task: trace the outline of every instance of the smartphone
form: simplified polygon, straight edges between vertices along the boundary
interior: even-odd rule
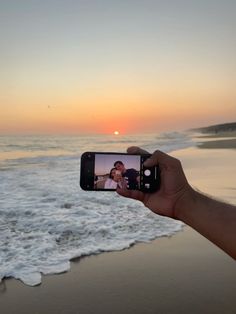
[[[106,152],[86,152],[81,155],[80,185],[83,190],[90,191],[115,191],[118,187],[122,188],[124,187],[131,190],[139,190],[145,192],[152,192],[157,191],[160,187],[160,171],[158,166],[148,168],[143,165],[144,161],[151,156],[150,154],[138,155],[124,153]]]

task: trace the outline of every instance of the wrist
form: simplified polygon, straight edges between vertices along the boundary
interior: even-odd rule
[[[193,189],[190,185],[188,185],[182,194],[178,199],[175,204],[174,208],[175,218],[184,222],[186,222],[189,212],[195,203],[199,193]]]

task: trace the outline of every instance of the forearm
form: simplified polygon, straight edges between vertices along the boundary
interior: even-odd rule
[[[181,220],[193,228],[197,231],[222,249],[232,257],[236,260],[236,206],[224,203],[210,198],[192,189],[182,198],[179,203],[176,212],[177,218]]]

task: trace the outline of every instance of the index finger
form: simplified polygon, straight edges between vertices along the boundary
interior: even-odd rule
[[[177,166],[179,162],[177,159],[161,151],[157,150],[152,154],[152,156],[145,161],[144,164],[147,167],[152,167],[158,165],[156,164],[160,164],[168,166]]]
[[[131,154],[135,154],[139,155],[140,153],[140,155],[145,154],[150,154],[149,152],[137,146],[132,146],[127,149],[127,153]]]

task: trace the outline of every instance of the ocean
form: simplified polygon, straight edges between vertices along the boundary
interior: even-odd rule
[[[64,272],[70,269],[70,259],[111,251],[123,250],[139,242],[148,242],[156,238],[172,235],[182,229],[183,223],[168,218],[155,215],[139,202],[121,197],[114,192],[89,192],[81,190],[79,183],[80,171],[80,155],[86,151],[103,151],[126,152],[126,148],[133,145],[141,147],[151,152],[158,148],[167,152],[195,145],[188,133],[170,133],[117,136],[113,135],[33,136],[0,136],[0,281],[4,278],[13,277],[31,286],[40,284],[42,280],[42,274],[54,274]]]

